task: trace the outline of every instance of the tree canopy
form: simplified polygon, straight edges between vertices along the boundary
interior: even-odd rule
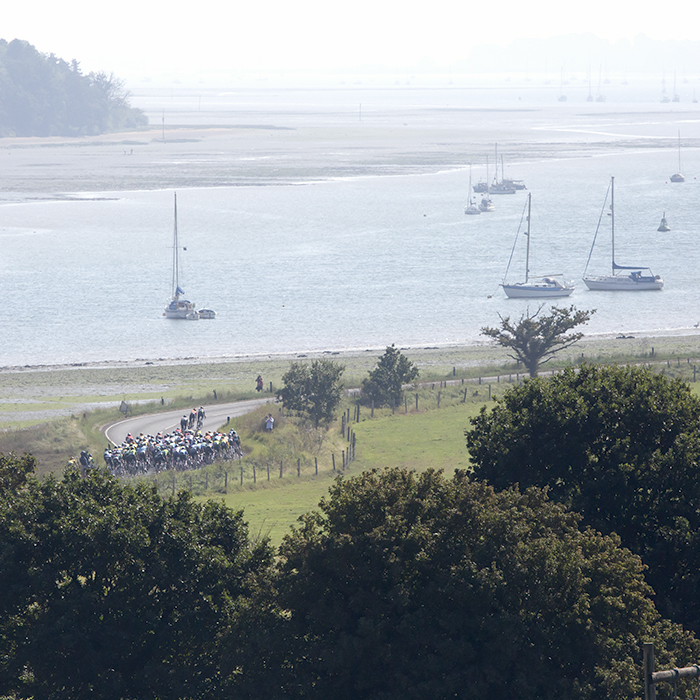
[[[393,344],[386,347],[385,353],[379,358],[377,365],[362,382],[361,393],[366,404],[373,404],[378,407],[383,405],[398,406],[403,398],[403,385],[409,383],[418,377],[419,373],[418,367],[413,363]]]
[[[112,74],[101,72],[82,75],[78,61],[67,62],[53,55],[42,54],[28,42],[16,39],[10,42],[0,39],[0,136],[80,136],[145,126],[149,122],[142,111],[131,107],[123,83]]]
[[[513,485],[547,487],[552,498],[581,513],[585,523],[605,533],[617,533],[626,547],[639,554],[649,568],[648,579],[656,592],[656,603],[663,615],[697,631],[700,627],[700,605],[696,594],[700,587],[700,403],[684,382],[668,378],[641,367],[583,365],[578,371],[570,368],[547,379],[536,378],[506,392],[491,410],[482,409],[465,435],[475,475],[501,489]]]
[[[522,494],[513,488],[498,492],[458,471],[451,480],[432,470],[419,475],[398,468],[337,481],[317,512],[306,515],[280,548],[280,602],[289,612],[294,642],[289,644],[299,697],[380,700],[415,698],[499,700],[506,697],[549,699],[632,698],[640,696],[640,640],[653,640],[669,662],[668,645],[690,658],[700,650],[696,641],[677,626],[660,623],[639,558],[621,547],[617,538],[578,528],[579,516],[549,501],[544,491],[532,487]]]
[[[128,697],[219,698],[233,682],[241,691],[252,678],[260,626],[264,627],[265,605],[259,592],[269,589],[272,552],[266,543],[251,545],[242,515],[212,502],[197,505],[185,491],[170,499],[161,499],[150,485],[125,486],[107,474],[94,470],[85,478],[69,470],[61,481],[50,477],[41,483],[30,477],[25,488],[0,490],[0,696],[67,699],[87,696],[109,700]]]
[[[343,387],[341,379],[346,366],[329,360],[322,359],[312,361],[310,365],[305,363],[292,362],[289,368],[282,378],[284,386],[277,392],[277,398],[282,401],[284,408],[293,414],[307,418],[313,421],[316,426],[332,421],[342,398]]]
[[[543,307],[541,305],[533,315],[524,314],[516,325],[509,317],[501,318],[500,328],[485,327],[481,329],[481,333],[493,339],[500,345],[511,350],[510,357],[524,364],[531,377],[535,377],[541,365],[551,360],[555,354],[577,342],[583,337],[583,333],[579,332],[567,335],[568,331],[588,321],[595,310],[578,310],[573,306],[566,308],[552,307],[549,315],[540,315]]]

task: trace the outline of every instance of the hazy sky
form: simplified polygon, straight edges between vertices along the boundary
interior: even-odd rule
[[[658,3],[600,0],[568,4],[549,0],[500,0],[496,3],[473,3],[462,0],[261,0],[192,0],[188,2],[152,0],[127,0],[99,4],[91,0],[26,0],[5,3],[0,23],[1,39],[26,39],[44,53],[53,53],[66,60],[79,59],[84,71],[103,70],[125,77],[199,72],[215,66],[234,71],[255,72],[384,64],[389,67],[411,66],[424,57],[444,66],[466,57],[476,44],[505,44],[519,37],[542,38],[561,34],[589,32],[612,41],[644,34],[653,39],[700,39],[700,22],[679,22],[677,13],[660,11]]]

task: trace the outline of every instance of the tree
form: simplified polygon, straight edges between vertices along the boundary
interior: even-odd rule
[[[696,594],[700,587],[700,403],[685,383],[659,375],[646,368],[584,365],[577,371],[571,368],[546,379],[538,378],[507,391],[492,410],[482,409],[465,435],[475,476],[501,489],[513,485],[547,487],[552,498],[581,513],[585,523],[605,533],[618,533],[624,546],[639,554],[649,568],[648,579],[656,592],[656,605],[664,616],[700,631],[700,605]]]
[[[548,500],[544,491],[532,488],[523,493],[511,488],[499,493],[458,470],[451,480],[432,470],[417,474],[397,468],[337,480],[318,511],[305,515],[280,547],[280,602],[289,613],[290,650],[298,697],[379,700],[414,698],[461,699],[538,698],[542,700],[639,697],[640,640],[653,639],[669,660],[668,646],[691,659],[700,652],[699,643],[679,627],[659,622],[639,558],[620,547],[618,538],[578,529],[579,516]]]
[[[123,83],[113,75],[101,72],[82,75],[77,61],[73,60],[70,64],[52,54],[42,54],[28,42],[16,39],[10,42],[0,40],[0,136],[12,135],[27,136],[73,136],[101,133],[105,131],[146,126],[149,121],[142,111],[128,106],[128,95]]]
[[[308,418],[313,421],[316,428],[321,423],[328,423],[332,421],[343,396],[343,387],[341,378],[346,366],[328,360],[313,360],[310,365],[304,363],[292,362],[288,370],[282,377],[284,387],[277,392],[277,398],[282,401],[285,409],[296,415]]]
[[[387,405],[399,406],[403,399],[403,385],[409,383],[418,377],[419,373],[418,367],[405,356],[392,344],[379,359],[377,365],[362,382],[361,392],[365,402],[377,406]]]
[[[124,698],[128,697],[211,698],[227,696],[223,689],[234,684],[239,696],[256,675],[258,629],[270,624],[262,593],[270,589],[272,552],[267,542],[251,544],[242,515],[212,502],[197,505],[186,491],[164,501],[149,484],[123,485],[110,475],[94,470],[85,479],[72,469],[59,481],[51,477],[41,482],[30,478],[25,488],[0,502],[0,696],[44,698]]]
[[[565,334],[570,330],[588,321],[595,310],[584,311],[578,310],[573,306],[566,308],[552,307],[550,315],[538,316],[544,307],[540,306],[533,315],[522,315],[517,325],[511,322],[510,317],[501,318],[500,328],[482,327],[481,333],[493,339],[500,345],[511,350],[509,356],[525,365],[531,377],[537,376],[539,367],[550,360],[555,354],[577,342],[583,337],[583,333]]]

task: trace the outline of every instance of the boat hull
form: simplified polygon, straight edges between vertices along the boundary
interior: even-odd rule
[[[507,297],[512,298],[558,298],[570,296],[574,290],[574,286],[564,286],[556,284],[541,284],[518,283],[514,284],[503,284],[501,285]]]
[[[610,276],[584,277],[583,280],[590,291],[657,291],[663,288],[663,280],[658,276],[647,275],[635,277],[628,275],[608,275]]]
[[[195,320],[199,318],[194,303],[183,300],[173,300],[165,309],[163,314],[167,319],[182,320]]]

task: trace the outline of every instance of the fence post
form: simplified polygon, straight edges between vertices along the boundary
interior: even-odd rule
[[[315,465],[315,474],[318,475],[318,462],[317,457],[314,457]]]
[[[438,392],[437,397],[437,406],[438,410],[440,408],[441,392]]]
[[[297,476],[300,477],[300,458],[298,458],[297,461]]]
[[[644,643],[643,648],[644,684],[645,700],[656,700],[656,696],[655,685],[652,681],[651,676],[654,671],[654,648],[652,643]]]
[[[252,468],[253,466],[253,481],[255,485],[257,480],[256,475],[256,465],[253,461]]]
[[[332,469],[334,473],[336,471],[335,456],[336,455],[332,454]]]
[[[280,479],[283,478],[283,460],[280,460],[280,473],[279,477]]]
[[[418,411],[418,393],[416,393],[415,397],[416,411]]]

